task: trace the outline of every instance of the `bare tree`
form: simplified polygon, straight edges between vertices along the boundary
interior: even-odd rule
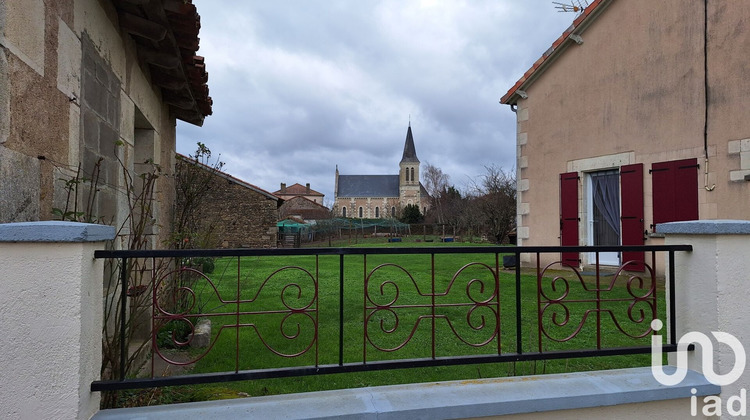
[[[505,171],[501,168],[492,165],[485,167],[485,172],[480,178],[479,183],[474,183],[476,198],[473,200],[477,209],[480,210],[486,232],[493,237],[494,242],[501,243],[515,227],[516,217],[516,182],[514,171]]]
[[[223,169],[224,163],[217,159],[212,163],[210,149],[199,141],[194,155],[190,155],[186,158],[178,157],[175,169],[176,187],[177,195],[175,217],[170,247],[178,249],[205,248],[212,248],[217,245],[212,235],[216,223],[207,219],[204,213],[204,204],[206,200],[206,194],[214,187],[217,180],[215,174]]]
[[[444,193],[449,187],[449,177],[447,174],[443,173],[441,169],[427,162],[424,171],[422,171],[422,175],[425,188],[430,196],[431,208],[436,217],[438,223],[441,224],[446,223],[444,209]]]

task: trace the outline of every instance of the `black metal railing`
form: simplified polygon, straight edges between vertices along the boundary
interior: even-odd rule
[[[119,274],[120,370],[112,375],[118,379],[92,382],[91,389],[96,391],[405,368],[650,353],[651,320],[662,317],[670,327],[663,351],[676,351],[674,252],[692,251],[691,245],[673,246],[535,247],[328,248],[200,250],[97,251],[94,257],[108,259]],[[133,320],[133,296],[145,296],[150,372],[147,378],[128,377],[124,367],[127,354],[126,320]],[[222,356],[211,354],[219,342],[232,353],[228,371],[158,377],[154,362],[178,366]],[[593,253],[597,263],[602,252],[644,252],[646,264],[626,261],[617,267],[591,266],[587,271],[563,264],[559,256],[571,252]],[[210,342],[202,350],[192,347],[194,336],[165,335],[170,348],[186,349],[179,358],[163,348],[165,327],[182,322],[192,334],[198,319],[214,320]],[[657,254],[662,254],[669,284],[665,288],[656,272]],[[509,272],[502,256],[514,256],[515,265]],[[263,351],[274,360],[266,365],[257,364]]]

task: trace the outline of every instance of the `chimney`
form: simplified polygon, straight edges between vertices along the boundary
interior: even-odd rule
[[[310,183],[306,183],[306,194],[308,194],[309,196],[310,192]]]
[[[286,185],[285,183],[281,183],[280,185],[281,189],[280,187],[280,191],[283,195],[286,191]]]

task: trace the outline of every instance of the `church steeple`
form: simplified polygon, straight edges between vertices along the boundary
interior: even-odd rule
[[[399,164],[400,172],[399,171],[400,202],[402,207],[408,204],[413,204],[420,205],[420,196],[421,190],[419,181],[420,177],[420,162],[417,157],[410,123],[409,122],[402,158]]]
[[[419,161],[416,154],[414,142],[413,138],[410,124],[409,124],[407,132],[403,154],[402,158],[401,163],[405,163],[409,162],[419,163]]]

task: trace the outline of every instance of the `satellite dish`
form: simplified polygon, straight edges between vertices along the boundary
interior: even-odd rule
[[[583,12],[585,8],[589,6],[588,0],[572,0],[568,3],[556,2],[552,2],[558,10],[558,12],[571,12],[579,14]]]

